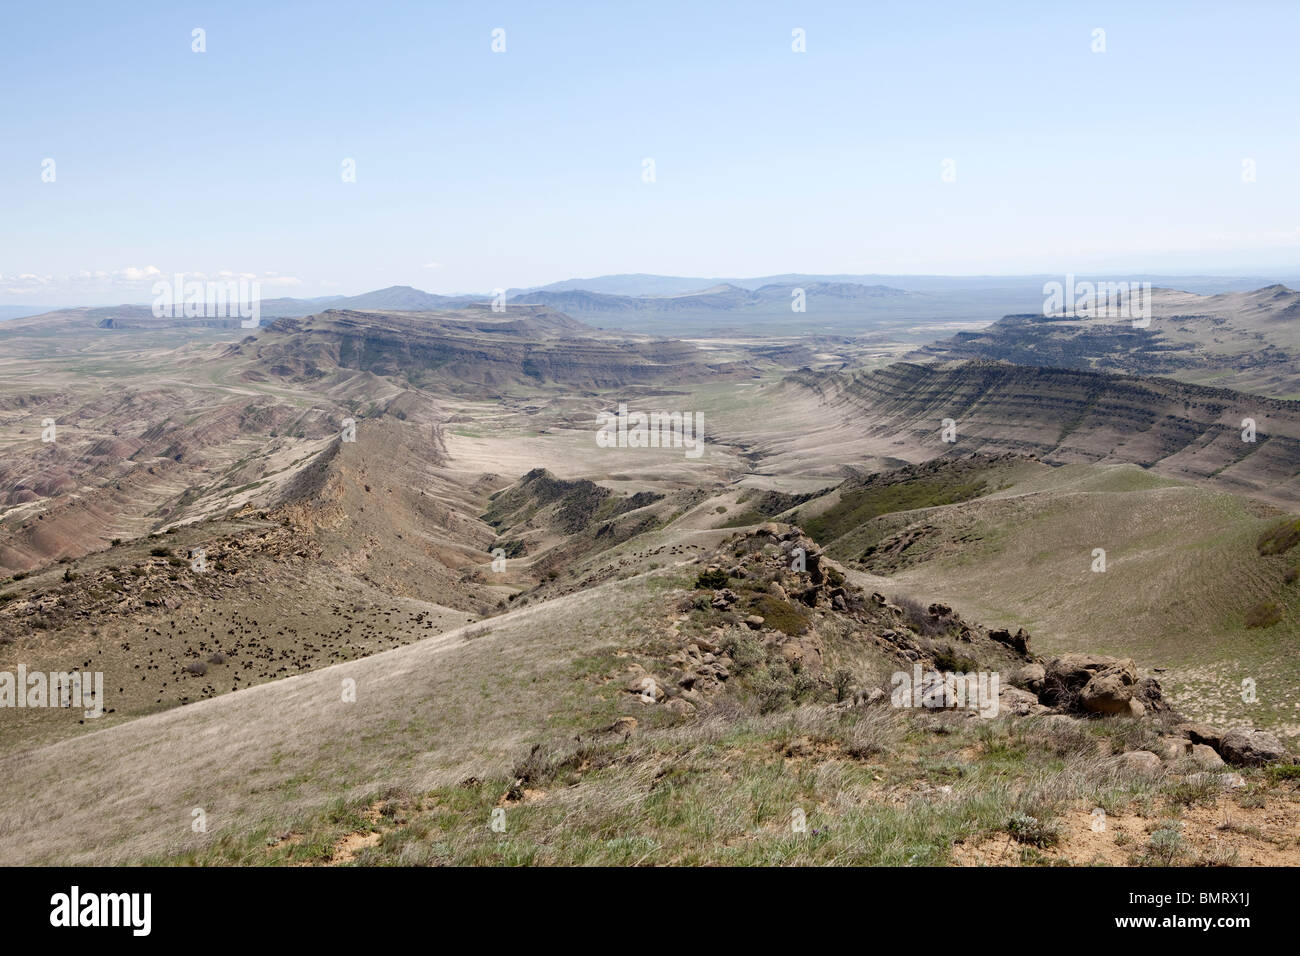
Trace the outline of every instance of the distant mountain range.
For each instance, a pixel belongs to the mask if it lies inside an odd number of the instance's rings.
[[[960,276],[934,275],[785,273],[756,277],[702,277],[668,276],[639,273],[568,279],[540,286],[508,290],[511,295],[524,292],[564,292],[578,290],[622,296],[674,296],[699,292],[724,285],[753,290],[766,286],[805,286],[818,283],[831,284],[838,283],[869,286],[883,285],[914,293],[946,294],[959,292],[1042,296],[1042,283],[1063,278],[1055,274],[1034,274],[1015,276]],[[1150,281],[1154,285],[1176,288],[1204,295],[1256,289],[1277,282],[1289,283],[1300,278],[1268,275],[1252,276],[1188,275],[1173,276],[1149,274],[1105,275],[1109,281]],[[1080,273],[1079,279],[1090,277]]]
[[[1060,276],[930,276],[820,275],[790,273],[753,278],[717,278],[624,274],[565,280],[539,287],[506,289],[506,304],[546,306],[601,327],[666,335],[693,335],[755,331],[772,333],[794,324],[802,330],[853,334],[883,329],[901,331],[959,322],[971,327],[992,323],[1008,315],[1042,312],[1044,283]],[[492,292],[440,296],[408,286],[393,286],[356,295],[262,299],[263,318],[302,317],[328,310],[438,312],[492,303]],[[34,328],[57,324],[116,326],[149,324],[148,305],[128,305],[54,310],[17,306],[0,307],[5,329]],[[1104,277],[1112,281],[1146,281],[1200,295],[1246,292],[1272,284],[1277,279],[1203,276],[1116,276]]]

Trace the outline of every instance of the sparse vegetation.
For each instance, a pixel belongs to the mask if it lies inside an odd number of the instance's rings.
[[[727,586],[729,580],[726,571],[719,568],[709,568],[699,573],[694,586],[698,589],[719,589]]]
[[[33,744],[21,784],[64,810],[48,821],[15,785],[4,795],[25,825],[5,835],[6,858],[185,863],[998,865],[1218,863],[1205,837],[1230,810],[1237,822],[1217,835],[1257,854],[1291,852],[1268,820],[1295,818],[1295,764],[1205,770],[1170,740],[1171,714],[1077,720],[1033,703],[1046,680],[1020,676],[1022,650],[989,639],[987,625],[1033,630],[1038,660],[1072,648],[1134,655],[1143,680],[1157,664],[1166,687],[1183,694],[1191,679],[1234,683],[1193,626],[1230,632],[1241,668],[1291,707],[1289,664],[1277,653],[1286,631],[1242,635],[1242,607],[1261,601],[1260,628],[1296,618],[1296,569],[1291,541],[1272,510],[1163,479],[1150,470],[962,457],[845,480],[825,478],[883,466],[886,443],[802,468],[775,413],[779,442],[740,447],[754,474],[739,482],[736,456],[712,453],[685,472],[674,453],[589,480],[519,470],[580,455],[573,425],[612,389],[501,381],[445,398],[383,371],[329,376],[329,395],[305,386],[326,373],[289,353],[273,378],[253,353],[274,343],[216,362],[202,385],[220,420],[167,400],[167,421],[135,406],[130,442],[154,428],[129,482],[116,478],[129,547],[112,555],[67,548],[69,494],[45,512],[50,549],[14,550],[45,585],[0,593],[8,630],[0,638],[9,660],[46,655],[114,675],[116,714],[90,739],[68,721]],[[890,674],[913,663],[959,673],[997,668],[1021,713],[986,719],[890,706]],[[130,793],[135,774],[178,798],[193,779],[223,797],[221,832],[182,844],[149,828],[161,811],[90,799],[89,787]],[[744,409],[716,415],[717,436],[744,436],[768,403],[715,382],[672,384],[712,416],[719,402]],[[428,432],[388,402],[427,422],[434,413],[466,419],[454,468],[429,468]],[[336,414],[348,403],[371,414],[356,447],[338,446]],[[799,383],[766,362],[745,390],[793,397]],[[202,723],[183,709],[151,723],[134,719],[205,698],[198,716],[241,732],[194,737]],[[343,675],[367,689],[363,707],[328,708]],[[1112,574],[1088,575],[1084,540],[1111,547]],[[1176,619],[1161,649],[1186,644],[1185,658],[1155,652],[1150,623]],[[216,574],[184,573],[185,553],[201,544]],[[1118,757],[1148,750],[1160,769],[1149,777]],[[485,552],[517,558],[506,575],[485,573]],[[165,525],[173,548],[141,544],[144,528]],[[1096,807],[1111,815],[1114,829],[1096,837],[1086,827]],[[223,445],[229,407],[243,400],[236,439]],[[1086,607],[1086,642],[1060,622]],[[68,768],[94,764],[104,775],[90,783],[67,776]],[[201,455],[186,446],[190,426],[214,443]],[[1125,592],[1135,579],[1152,584],[1138,609]],[[495,809],[510,817],[504,834],[483,826]],[[500,469],[489,460],[504,442],[516,443]],[[793,809],[807,814],[807,832],[790,830]],[[953,604],[933,612],[909,593]],[[1063,420],[1076,436],[1090,427],[1083,417]],[[815,543],[786,520],[802,514]],[[122,761],[84,759],[96,746]],[[718,531],[767,522],[762,533]]]
[[[942,672],[959,673],[971,673],[979,670],[979,664],[974,658],[957,654],[951,646],[943,646],[935,650],[934,657],[935,668]]]
[[[806,612],[791,602],[770,594],[762,594],[757,596],[753,603],[754,612],[764,618],[765,626],[773,628],[791,636],[797,636],[805,632],[810,624]]]
[[[1260,628],[1272,626],[1280,622],[1283,614],[1283,608],[1279,602],[1272,600],[1266,600],[1254,605],[1246,611],[1244,621],[1246,628]]]
[[[1007,831],[1016,841],[1041,848],[1056,845],[1060,839],[1059,827],[1023,812],[1017,811],[1010,816],[1007,823]]]
[[[1300,543],[1300,518],[1283,521],[1261,534],[1257,544],[1258,551],[1261,556],[1268,556],[1284,554]]]
[[[924,605],[920,602],[906,595],[895,594],[891,599],[894,604],[901,608],[909,626],[920,635],[926,637],[934,637],[941,636],[947,633],[948,628],[943,622],[929,615]]]
[[[835,694],[835,698],[837,702],[842,702],[847,698],[855,680],[853,672],[845,668],[841,668],[836,671],[832,677],[832,684]]]

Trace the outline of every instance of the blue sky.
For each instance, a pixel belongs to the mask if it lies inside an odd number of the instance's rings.
[[[0,36],[0,302],[58,304],[148,300],[151,271],[259,276],[265,295],[349,294],[398,283],[451,294],[621,271],[710,276],[792,272],[993,274],[1176,271],[1259,274],[1300,263],[1300,76],[1294,66],[1300,6],[1288,3],[999,4],[527,3],[45,3],[9,4]],[[206,30],[206,53],[191,52],[193,28]],[[505,29],[506,52],[492,53],[492,29]],[[1093,29],[1105,29],[1106,53],[1092,53]],[[806,53],[791,51],[793,29],[806,31]],[[342,182],[342,162],[356,161],[356,183]],[[1255,161],[1257,181],[1242,182],[1242,160]],[[642,182],[643,159],[654,159],[656,182]],[[44,159],[55,160],[55,182],[41,182]],[[941,180],[944,159],[955,161],[956,182]]]

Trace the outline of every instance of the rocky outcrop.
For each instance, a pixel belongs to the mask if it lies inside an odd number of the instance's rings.
[[[1242,766],[1261,765],[1285,760],[1288,756],[1285,748],[1275,735],[1256,729],[1244,728],[1224,730],[1202,722],[1183,722],[1173,729],[1190,743],[1190,757],[1207,766],[1218,766],[1226,762]]]
[[[767,671],[786,670],[828,693],[834,687],[837,708],[880,706],[891,701],[891,693],[878,687],[853,687],[851,678],[826,665],[843,651],[828,652],[827,633],[847,633],[892,657],[910,676],[920,667],[920,697],[931,710],[958,707],[937,691],[955,673],[994,671],[1002,675],[995,715],[1039,718],[1072,724],[1080,720],[1122,718],[1146,721],[1161,733],[1156,744],[1115,756],[1115,767],[1144,775],[1221,768],[1224,764],[1251,765],[1285,759],[1285,750],[1274,736],[1257,730],[1224,731],[1207,724],[1182,721],[1171,709],[1156,678],[1142,675],[1134,659],[1074,652],[1043,660],[1030,653],[1030,634],[1003,628],[987,629],[961,618],[950,606],[936,602],[928,604],[864,592],[850,583],[846,571],[796,526],[770,522],[751,532],[736,534],[700,562],[693,595],[678,611],[707,611],[722,618],[709,639],[694,638],[667,660],[667,700],[692,711],[711,705],[706,696],[732,686],[737,677],[757,665],[743,656],[761,652]],[[641,695],[643,674],[636,673],[625,689]],[[762,652],[744,645],[757,639]]]
[[[1139,678],[1134,660],[1080,653],[1066,653],[1052,660],[1044,668],[1042,695],[1044,701],[1063,710],[1089,714],[1142,716],[1149,710],[1159,711],[1168,710],[1159,682],[1152,678]]]

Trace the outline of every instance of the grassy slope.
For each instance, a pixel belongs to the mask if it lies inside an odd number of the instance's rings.
[[[1172,773],[1152,778],[1120,771],[1102,755],[1107,750],[1153,745],[1153,730],[1124,721],[1055,726],[1034,719],[981,721],[950,714],[905,714],[885,708],[834,713],[809,707],[761,717],[714,718],[542,751],[515,768],[530,777],[521,788],[512,773],[428,789],[386,788],[177,856],[147,859],[149,863],[269,865],[297,864],[412,865],[938,865],[1241,863],[1295,864],[1298,848],[1290,824],[1300,799],[1261,771],[1247,771],[1248,787],[1229,797]],[[1097,806],[1115,822],[1103,836],[1090,832]]]
[[[900,589],[941,596],[974,618],[1023,625],[1033,633],[1040,653],[1080,650],[1134,657],[1147,666],[1167,666],[1166,687],[1185,711],[1221,723],[1270,725],[1290,735],[1300,730],[1300,588],[1283,577],[1298,555],[1260,557],[1255,542],[1277,519],[1243,499],[1159,479],[1131,466],[1110,467],[1068,466],[1025,481],[991,498],[925,513],[930,524],[974,524],[959,553],[940,556],[894,576]],[[1260,601],[1272,599],[1283,605],[1282,621],[1268,628],[1245,628],[1245,612]],[[1241,680],[1256,680],[1258,703],[1241,701]],[[1093,548],[1107,550],[1107,572],[1091,572]]]
[[[799,863],[924,864],[956,861],[984,846],[1013,847],[1004,862],[1088,862],[1066,835],[1097,806],[1140,819],[1107,847],[1127,860],[1155,863],[1160,834],[1198,804],[1288,817],[1295,809],[1261,772],[1248,772],[1249,788],[1232,798],[1189,785],[1175,773],[1145,781],[1101,760],[1101,750],[1156,746],[1152,727],[1121,720],[1056,728],[1029,718],[986,721],[875,709],[834,712],[819,706],[766,714],[725,709],[703,721],[642,704],[624,690],[627,666],[660,656],[690,569],[671,567],[540,604],[398,649],[136,720],[0,760],[0,863],[321,863]],[[1292,852],[1294,842],[1265,828],[1238,847],[1242,854]],[[1187,858],[1226,861],[1233,841],[1196,847],[1188,835]],[[621,714],[641,721],[633,737],[607,731]],[[506,811],[506,831],[494,833],[487,824],[498,807]],[[796,808],[807,816],[807,833],[793,833],[789,823]],[[195,807],[206,813],[207,833],[189,829]],[[356,703],[342,701],[343,680],[356,680]]]
[[[504,770],[529,740],[552,734],[566,736],[590,729],[585,720],[610,722],[616,694],[594,700],[583,678],[612,666],[615,647],[638,642],[649,628],[650,613],[642,607],[655,593],[649,585],[630,591],[615,583],[376,655],[251,688],[0,759],[0,862],[110,863],[193,848],[225,835],[243,833],[301,811],[386,786],[436,786]],[[208,835],[190,833],[191,811],[206,810]],[[356,703],[343,703],[342,680],[356,680]]]

